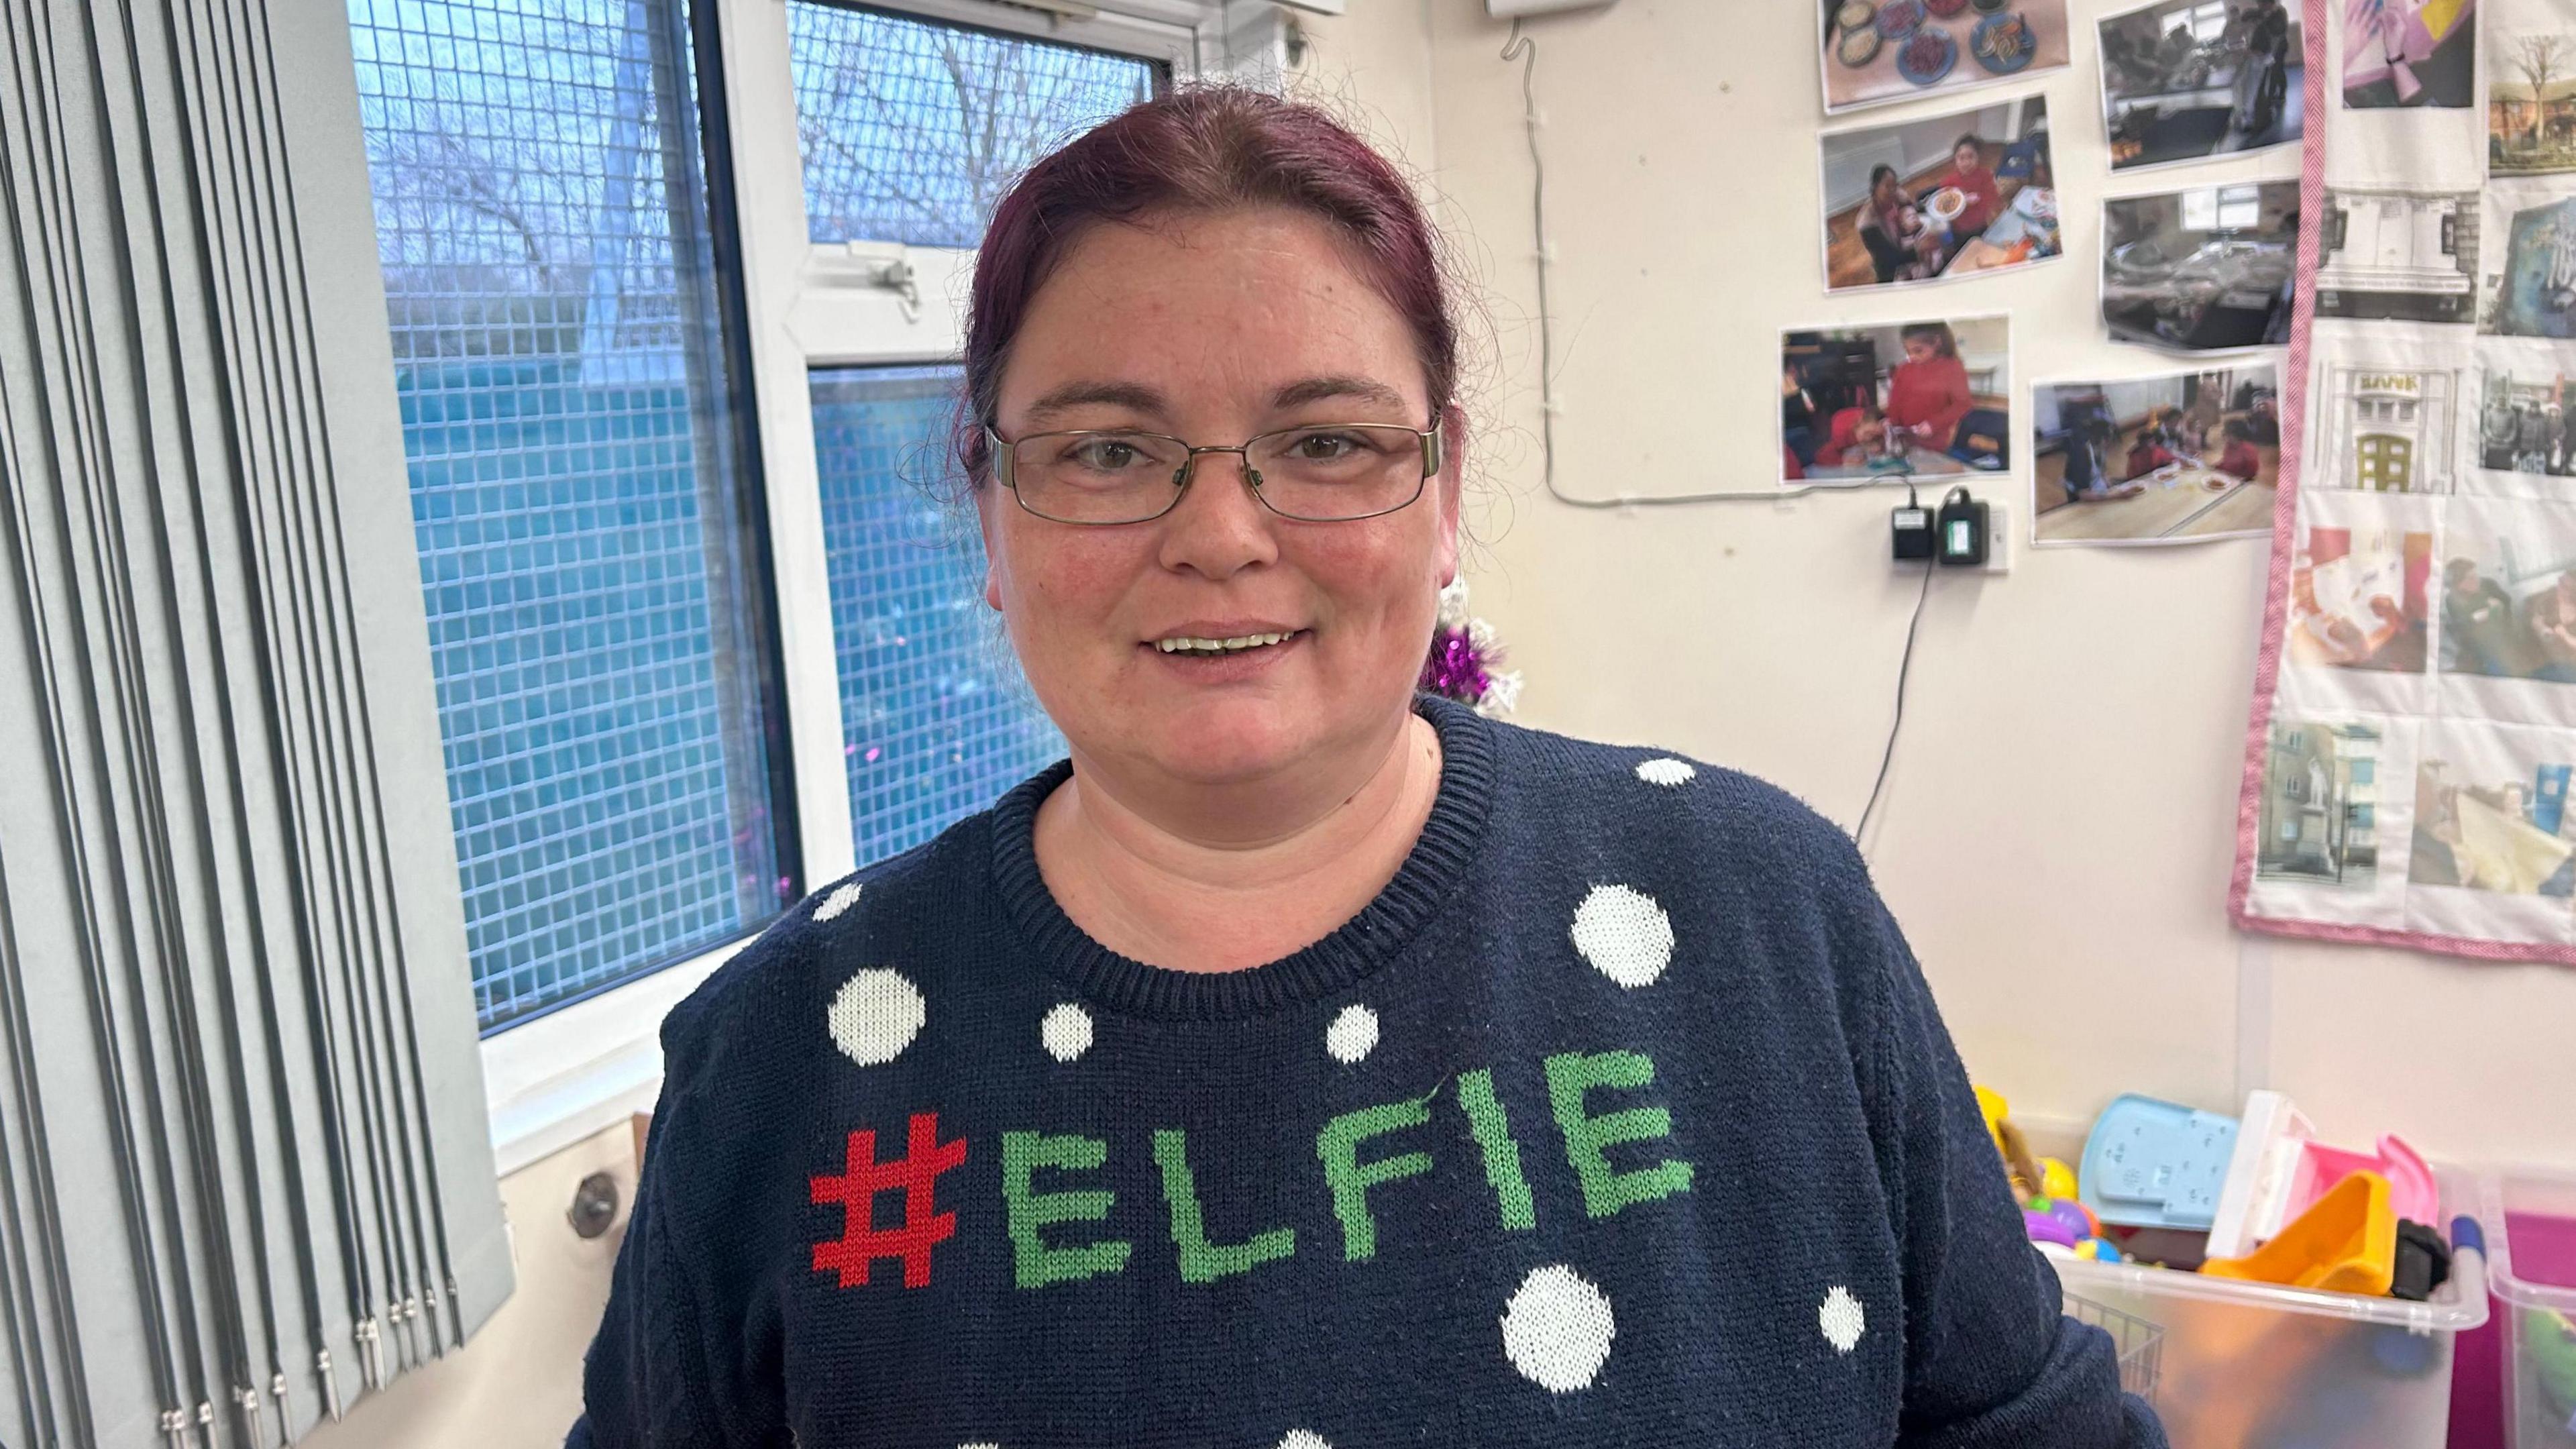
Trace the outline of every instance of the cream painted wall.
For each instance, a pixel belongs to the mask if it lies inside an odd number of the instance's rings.
[[[2266,546],[2245,540],[2170,550],[2020,549],[2009,576],[1936,578],[1873,862],[1973,1071],[2034,1116],[2083,1120],[2123,1089],[2230,1111],[2247,1085],[2284,1088],[2338,1138],[2399,1131],[2441,1156],[2576,1163],[2576,972],[2238,937],[2223,914]],[[2032,378],[2166,371],[2155,356],[2102,341],[2093,308],[2105,150],[2089,26],[2078,25],[2073,71],[2025,83],[2047,94],[2071,259],[2018,274],[1827,302],[1817,252],[1819,106],[1811,5],[1624,0],[1609,9],[1536,20],[1558,339],[1560,487],[1582,496],[1761,486],[1776,475],[1776,332],[1786,324],[2012,310],[2018,395]],[[1538,494],[1535,303],[1519,68],[1497,58],[1508,27],[1485,18],[1481,0],[1430,0],[1433,122],[1446,223],[1484,263],[1502,369],[1481,464],[1495,496],[1474,597],[1529,675],[1521,720],[1599,738],[1661,743],[1767,776],[1846,825],[1857,819],[1880,755],[1914,583],[1886,561],[1888,493],[1605,513],[1564,508]],[[2122,180],[2121,192],[2296,172],[2292,153]],[[1955,100],[1864,113],[1890,120],[1974,104]],[[2006,489],[2027,537],[2027,473]],[[2122,7],[2118,0],[2073,0],[2079,18]]]

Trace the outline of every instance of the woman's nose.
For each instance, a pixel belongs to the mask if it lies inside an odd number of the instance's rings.
[[[1249,462],[1241,453],[1205,453],[1191,459],[1181,500],[1163,518],[1159,558],[1164,567],[1222,580],[1243,569],[1273,562],[1278,552],[1272,528],[1275,518],[1253,493]]]

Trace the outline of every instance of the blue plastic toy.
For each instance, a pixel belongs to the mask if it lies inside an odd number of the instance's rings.
[[[2084,1149],[2079,1170],[2079,1197],[2103,1222],[2129,1226],[2206,1230],[2212,1225],[2238,1128],[2237,1119],[2126,1093],[2110,1103],[2096,1120]]]

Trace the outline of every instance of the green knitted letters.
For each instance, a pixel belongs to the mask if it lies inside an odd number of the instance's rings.
[[[1536,1221],[1531,1191],[1522,1171],[1518,1143],[1511,1137],[1507,1114],[1493,1091],[1491,1069],[1479,1068],[1459,1076],[1459,1099],[1469,1121],[1471,1132],[1482,1154],[1487,1178],[1497,1198],[1502,1224],[1508,1230],[1534,1229]]]
[[[1003,1133],[1003,1189],[1018,1288],[1029,1289],[1121,1271],[1132,1253],[1129,1241],[1106,1240],[1079,1247],[1049,1247],[1041,1230],[1055,1223],[1106,1220],[1114,1198],[1110,1190],[1035,1192],[1031,1180],[1039,1167],[1070,1171],[1097,1170],[1106,1162],[1107,1142],[1079,1136],[1058,1136],[1029,1132]]]
[[[1433,1165],[1427,1152],[1406,1152],[1364,1164],[1357,1162],[1357,1146],[1367,1139],[1428,1122],[1428,1100],[1393,1103],[1361,1109],[1332,1118],[1318,1134],[1316,1146],[1344,1233],[1346,1261],[1368,1261],[1376,1255],[1376,1226],[1366,1201],[1368,1188],[1385,1182],[1428,1173]]]
[[[1294,1228],[1284,1227],[1258,1233],[1244,1244],[1214,1245],[1208,1240],[1193,1173],[1188,1161],[1185,1132],[1161,1128],[1153,1133],[1153,1153],[1161,1172],[1173,1239],[1179,1252],[1181,1276],[1186,1283],[1207,1283],[1229,1275],[1248,1273],[1262,1262],[1291,1256],[1294,1249]]]
[[[1655,1072],[1651,1060],[1639,1052],[1615,1051],[1595,1054],[1562,1053],[1546,1057],[1544,1067],[1553,1112],[1565,1140],[1568,1159],[1579,1180],[1587,1214],[1596,1219],[1611,1216],[1627,1206],[1689,1190],[1694,1173],[1691,1163],[1667,1158],[1652,1167],[1627,1172],[1613,1171],[1603,1151],[1610,1145],[1670,1136],[1670,1114],[1664,1107],[1634,1108],[1595,1117],[1587,1115],[1584,1096],[1594,1088],[1633,1089],[1649,1085]]]

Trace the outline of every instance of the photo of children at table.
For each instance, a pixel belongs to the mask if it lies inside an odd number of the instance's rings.
[[[1823,139],[1827,282],[1831,290],[1875,287],[2007,268],[2059,255],[2060,243],[2044,98],[2032,96],[1943,117],[1827,134]]]
[[[2004,469],[2009,463],[2010,424],[2007,325],[2002,317],[1975,317],[1785,333],[1783,339],[1784,447],[1803,478],[1852,478],[1876,475],[1935,477]],[[1791,426],[1791,396],[1808,401],[1809,426]]]
[[[2279,455],[2278,370],[2270,362],[2114,382],[2035,385],[2036,457],[2033,500],[2037,543],[2088,543],[2194,540],[2269,531],[2276,492]]]

